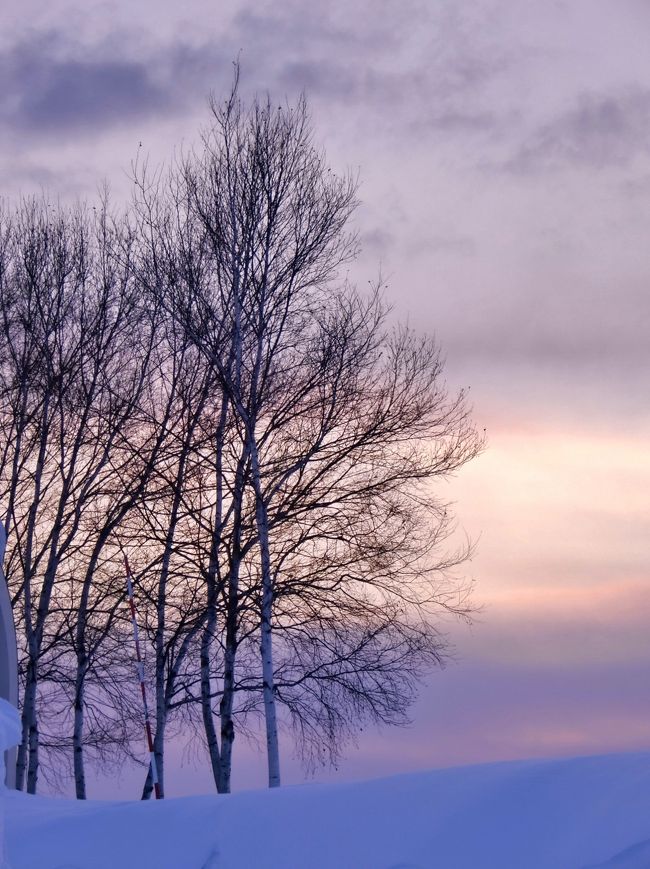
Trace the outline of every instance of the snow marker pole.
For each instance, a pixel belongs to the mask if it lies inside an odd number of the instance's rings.
[[[127,592],[130,609],[136,655],[136,664],[141,690],[145,724],[145,732],[150,755],[150,766],[153,786],[156,800],[161,798],[154,748],[145,689],[144,668],[141,656],[139,639],[139,635],[133,591],[132,576],[126,554],[124,554],[124,559],[126,574]]]

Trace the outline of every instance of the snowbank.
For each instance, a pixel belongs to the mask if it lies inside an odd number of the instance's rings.
[[[5,775],[4,760],[4,751],[15,746],[20,742],[21,736],[21,725],[18,711],[7,701],[0,697],[0,784],[4,786]]]
[[[650,754],[641,754],[495,764],[442,770],[361,783],[338,785],[310,785],[227,796],[192,797],[155,803],[128,802],[86,803],[10,794],[7,803],[7,832],[12,869],[263,869],[477,869],[566,869],[650,866]]]
[[[5,773],[4,752],[14,746],[20,741],[21,735],[20,717],[16,709],[8,702],[0,697],[0,866],[4,868],[7,864],[4,851],[5,833],[4,829],[5,823]]]

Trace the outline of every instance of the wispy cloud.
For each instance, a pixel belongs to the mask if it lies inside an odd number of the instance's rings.
[[[0,72],[4,87],[0,100],[0,119],[6,128],[42,134],[72,134],[126,124],[136,118],[151,118],[194,110],[209,90],[227,87],[232,59],[240,56],[244,71],[244,89],[268,89],[279,98],[305,91],[322,105],[359,106],[359,123],[399,122],[401,132],[456,134],[494,131],[499,119],[483,97],[486,86],[508,68],[508,54],[485,43],[474,18],[417,2],[383,4],[381,15],[368,1],[349,10],[336,2],[308,8],[290,0],[262,10],[250,5],[240,9],[218,29],[209,23],[203,33],[193,32],[188,40],[150,35],[134,29],[114,31],[104,38],[60,29],[29,30],[0,47]]]
[[[601,168],[628,164],[637,154],[650,152],[650,89],[636,85],[610,94],[585,93],[579,96],[570,108],[537,129],[526,139],[505,166],[516,172],[524,172],[569,167]]]

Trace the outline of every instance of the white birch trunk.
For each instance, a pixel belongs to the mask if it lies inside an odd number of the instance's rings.
[[[251,454],[251,467],[256,499],[256,521],[260,548],[262,579],[261,630],[260,650],[262,661],[263,695],[265,715],[268,773],[269,788],[277,787],[281,785],[279,746],[275,692],[273,656],[272,613],[274,594],[270,555],[268,517],[263,495],[257,446],[251,436],[249,443]]]
[[[29,510],[24,561],[25,566],[24,587],[24,614],[28,653],[27,673],[21,721],[22,725],[22,740],[18,752],[16,771],[16,788],[21,791],[25,784],[25,774],[27,770],[27,789],[29,793],[35,793],[38,769],[38,730],[36,716],[36,693],[38,677],[38,661],[40,650],[33,621],[31,589],[33,574],[32,558],[38,510],[41,498],[41,485],[44,467],[49,425],[49,415],[50,395],[46,394],[44,401],[41,423],[39,450],[34,477],[34,496]]]
[[[84,687],[85,675],[82,670],[78,668],[76,677],[75,694],[73,736],[73,768],[75,784],[76,799],[86,799],[86,788],[83,749],[84,715]]]
[[[200,653],[200,674],[201,708],[207,747],[215,783],[218,790],[221,776],[219,743],[212,710],[212,700],[211,657],[212,641],[215,634],[217,621],[216,602],[216,590],[214,576],[211,576],[208,582],[206,613],[207,617],[201,640]]]

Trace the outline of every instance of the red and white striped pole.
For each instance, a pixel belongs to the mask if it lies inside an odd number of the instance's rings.
[[[139,639],[139,635],[133,591],[132,576],[126,554],[124,554],[124,558],[126,573],[127,592],[130,608],[136,654],[136,665],[139,678],[144,712],[145,730],[150,756],[150,766],[152,781],[156,800],[161,798],[154,748],[145,689],[144,668],[141,656]]]

